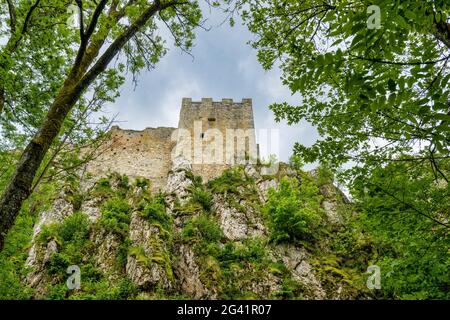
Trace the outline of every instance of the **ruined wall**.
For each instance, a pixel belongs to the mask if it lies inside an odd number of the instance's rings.
[[[243,163],[251,157],[256,162],[256,147],[252,106],[252,99],[244,99],[240,102],[234,102],[230,99],[224,99],[220,102],[215,102],[210,98],[204,98],[199,102],[194,102],[189,98],[183,98],[179,120],[179,129],[162,127],[156,128],[147,128],[143,131],[123,130],[116,126],[111,129],[111,138],[102,149],[100,156],[88,166],[88,170],[96,175],[103,175],[109,172],[116,172],[133,177],[144,177],[151,180],[155,189],[163,187],[166,183],[168,174],[172,165],[172,161],[177,155],[181,155],[193,164],[193,174],[202,176],[205,181],[220,175],[224,169],[234,164]],[[240,131],[228,132],[227,129],[240,129]],[[239,138],[234,137],[234,134],[240,134]],[[180,152],[180,150],[188,150],[188,152]],[[227,132],[233,135],[227,136]],[[218,144],[221,148],[216,148]]]
[[[154,187],[157,188],[164,186],[166,182],[168,173],[171,167],[171,151],[176,143],[171,141],[172,133],[177,129],[164,127],[152,128],[147,128],[142,131],[127,130],[123,130],[116,126],[111,129],[111,138],[107,143],[99,157],[88,166],[88,171],[96,175],[102,175],[111,172],[116,172],[127,175],[131,177],[144,177],[150,179]]]

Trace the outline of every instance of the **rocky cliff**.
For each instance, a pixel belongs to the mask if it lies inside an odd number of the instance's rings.
[[[190,163],[180,158],[175,160],[163,190],[152,192],[151,181],[114,174],[101,178],[89,176],[76,180],[66,182],[51,208],[42,212],[35,227],[26,263],[29,271],[23,282],[33,289],[33,298],[67,299],[150,299],[161,298],[222,299],[251,298],[350,299],[371,297],[364,283],[364,248],[353,242],[354,261],[350,261],[348,251],[344,262],[340,254],[343,245],[347,245],[345,223],[354,213],[344,195],[332,183],[322,181],[316,174],[308,173],[283,165],[275,176],[261,176],[261,166],[236,167],[224,172],[219,178],[205,182],[193,175]],[[81,286],[72,290],[67,287],[67,268],[74,265],[80,268]],[[281,221],[285,212],[296,212],[298,220]],[[295,198],[283,189],[293,183],[299,191]],[[285,199],[297,199],[294,206]]]

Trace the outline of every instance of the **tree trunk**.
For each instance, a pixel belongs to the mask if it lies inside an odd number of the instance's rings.
[[[0,88],[0,114],[1,116],[4,107],[5,101],[5,92],[3,88]]]
[[[3,248],[5,237],[12,226],[24,200],[28,198],[30,194],[33,181],[36,173],[44,157],[50,146],[58,134],[65,118],[82,93],[82,89],[72,84],[74,82],[69,77],[51,107],[41,128],[30,142],[22,154],[18,164],[14,173],[0,200],[0,250],[4,249]]]

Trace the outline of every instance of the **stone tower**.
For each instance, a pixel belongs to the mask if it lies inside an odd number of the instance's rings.
[[[183,98],[178,127],[182,137],[178,141],[178,146],[183,147],[187,154],[186,158],[191,158],[194,174],[202,176],[204,180],[208,180],[221,174],[224,169],[232,165],[250,162],[256,162],[257,152],[252,105],[252,99],[244,99],[240,102],[235,102],[231,99],[222,99],[222,101],[214,101],[210,98],[203,98],[198,102],[193,102],[191,98]]]

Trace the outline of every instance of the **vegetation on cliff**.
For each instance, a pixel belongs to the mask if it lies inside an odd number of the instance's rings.
[[[434,229],[429,233],[430,220],[412,213],[400,224],[394,214],[397,205],[376,188],[360,193],[355,187],[356,203],[348,203],[342,193],[330,183],[329,170],[321,169],[313,175],[287,166],[274,181],[275,187],[260,189],[267,179],[238,166],[206,184],[186,170],[183,177],[192,183],[186,189],[188,197],[182,200],[170,193],[150,192],[150,182],[142,178],[130,183],[127,177],[115,174],[98,180],[85,190],[79,187],[69,193],[71,183],[64,183],[66,190],[63,196],[70,207],[65,218],[43,225],[33,238],[33,230],[41,215],[52,210],[52,205],[61,195],[62,182],[43,185],[26,207],[34,211],[22,210],[17,224],[7,239],[5,250],[0,255],[0,297],[4,299],[27,299],[31,297],[49,299],[104,299],[211,298],[233,299],[262,298],[300,299],[317,298],[448,298],[448,239],[444,229]],[[249,228],[244,239],[232,239],[233,235],[221,219],[223,207],[235,211],[245,218],[255,214],[265,227],[261,233]],[[366,287],[367,267],[373,264],[381,266],[382,290],[370,290]],[[66,284],[69,265],[81,266],[82,284],[80,290],[69,290]],[[66,194],[80,193],[81,206],[67,202]],[[132,234],[143,231],[148,238],[140,244]],[[386,177],[386,172],[379,172],[370,179],[380,182]],[[26,263],[33,245],[36,253],[35,261]],[[201,291],[186,286],[179,280],[201,286]],[[328,212],[324,201],[332,201],[334,212]],[[98,247],[98,239],[109,244],[105,251]],[[132,258],[141,269],[131,269]],[[195,264],[195,268],[186,270],[184,264]],[[266,200],[258,196],[259,191],[266,192]],[[93,219],[92,210],[98,210],[99,216]],[[338,213],[340,221],[329,215]],[[414,258],[418,253],[422,258],[419,262]],[[197,273],[197,278],[185,272]],[[406,221],[410,230],[404,231]],[[147,271],[149,277],[141,281]],[[189,255],[191,260],[182,262]]]

